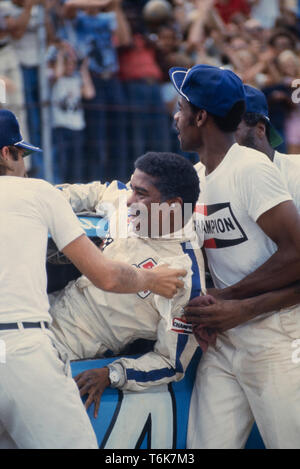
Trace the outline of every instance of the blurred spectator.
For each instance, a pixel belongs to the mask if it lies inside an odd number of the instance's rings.
[[[54,171],[55,184],[66,182],[83,182],[83,171],[84,137],[85,122],[82,104],[82,99],[91,100],[95,95],[95,91],[88,68],[88,63],[87,58],[83,60],[78,71],[78,59],[65,50],[62,47],[58,52],[53,71],[52,104],[52,112]]]
[[[41,127],[39,81],[39,65],[40,61],[38,32],[39,20],[39,4],[44,4],[43,0],[33,0],[30,15],[27,20],[17,32],[13,34],[13,43],[21,68],[23,76],[25,105],[26,105],[28,130],[30,141],[37,147],[41,147]],[[43,161],[43,156],[39,153],[34,153],[31,157],[31,174],[39,178],[44,178]],[[26,8],[27,0],[11,0],[10,14],[12,18],[18,18]]]
[[[181,150],[178,138],[178,133],[173,124],[173,117],[177,109],[178,95],[169,78],[169,69],[174,66],[177,66],[187,68],[191,68],[195,63],[191,54],[189,54],[186,47],[184,47],[181,35],[173,24],[167,24],[159,27],[157,33],[157,39],[155,43],[156,51],[156,58],[162,72],[161,89],[161,94],[167,116],[168,116],[168,128],[166,129],[169,139],[165,138],[166,142],[169,140],[169,150],[176,153],[182,154],[190,159],[199,158],[195,155],[184,153]]]
[[[285,120],[285,136],[288,153],[293,154],[300,154],[300,108],[299,104],[292,104],[291,100],[290,109]],[[291,89],[292,84],[294,80],[300,78],[300,59],[295,53],[290,50],[285,50],[279,55],[278,60],[279,71],[281,74],[281,82],[286,85]]]
[[[170,126],[167,111],[162,98],[161,89],[161,84],[163,80],[163,72],[157,60],[156,53],[156,46],[149,36],[145,22],[143,21],[142,4],[137,5],[129,0],[124,3],[124,10],[129,24],[132,37],[131,42],[128,46],[119,50],[120,78],[122,80],[126,96],[126,102],[128,110],[127,116],[129,141],[130,167],[130,173],[132,172],[133,162],[136,158],[149,150],[156,151],[168,151],[170,147]]]
[[[215,4],[216,8],[224,22],[228,23],[236,16],[241,14],[247,16],[250,12],[250,3],[254,3],[247,0],[216,0]],[[270,0],[267,1],[270,3]]]
[[[6,77],[11,86],[7,88],[6,99],[6,103],[1,103],[7,108],[13,111],[17,117],[25,140],[28,136],[25,105],[23,79],[19,62],[18,57],[13,46],[13,39],[18,38],[18,35],[22,34],[28,23],[30,18],[34,0],[26,0],[24,7],[19,15],[15,17],[12,15],[13,6],[10,1],[5,0],[1,2],[0,7],[0,75]]]
[[[273,57],[269,57],[269,79],[266,87],[262,88],[268,99],[270,114],[270,118],[283,137],[285,142],[279,149],[279,151],[288,152],[287,132],[289,128],[289,133],[294,133],[292,121],[290,126],[287,126],[286,121],[291,115],[292,110],[297,111],[297,108],[295,109],[291,99],[292,90],[291,85],[291,80],[286,77],[283,64],[279,62],[279,58],[284,51],[289,51],[298,56],[298,40],[291,32],[285,29],[273,29],[269,42],[270,51],[273,51]],[[289,139],[295,140],[295,137],[290,134]],[[294,112],[292,117],[297,119]]]
[[[162,73],[161,83],[162,97],[163,101],[165,102],[167,111],[172,115],[173,115],[177,102],[178,95],[169,78],[169,69],[173,66],[179,66],[187,68],[192,67],[195,63],[190,54],[188,54],[182,45],[182,37],[173,24],[166,24],[158,27],[155,44],[156,54],[156,59]]]
[[[278,54],[285,50],[295,50],[297,41],[293,34],[286,30],[282,29],[280,30],[275,30],[272,35],[269,42],[270,45],[273,49],[276,56]]]
[[[255,0],[251,3],[253,4],[251,11],[252,18],[258,20],[261,24],[263,28],[270,29],[274,27],[276,20],[280,14],[280,0]]]
[[[66,18],[72,19],[76,34],[74,45],[81,58],[89,57],[89,68],[96,92],[95,96],[90,102],[85,102],[86,132],[86,146],[85,150],[87,173],[87,179],[109,179],[118,178],[122,180],[127,179],[127,151],[125,110],[125,101],[122,87],[117,75],[119,68],[117,48],[128,45],[131,38],[123,12],[120,0],[98,0],[93,2],[94,6],[89,6],[88,2],[75,0],[71,0],[65,3],[64,13]]]
[[[300,25],[299,18],[297,14],[297,9],[296,0],[286,0],[281,8],[281,12],[280,16],[276,19],[275,27],[279,28],[283,28],[292,33],[296,36],[300,38]]]
[[[80,0],[1,0],[0,5],[0,76],[7,84],[8,106],[18,106],[26,130],[24,99],[28,113],[28,126],[32,142],[41,146],[38,113],[39,104],[38,89],[39,45],[37,39],[37,12],[41,5],[45,7],[47,36],[50,55],[59,51],[69,72],[57,78],[52,90],[55,103],[53,111],[55,177],[69,182],[119,179],[126,182],[132,171],[133,161],[148,150],[181,152],[172,116],[176,112],[177,95],[169,80],[168,71],[171,66],[192,67],[196,62],[229,68],[236,72],[244,82],[262,89],[267,97],[272,121],[287,142],[279,151],[299,153],[299,105],[292,102],[291,80],[299,77],[298,62],[300,58],[300,0]],[[79,72],[78,66],[85,58],[89,58],[88,67],[95,94],[81,94],[80,80],[84,78],[84,71]],[[71,143],[78,142],[67,150],[68,132],[74,132]],[[37,177],[41,175],[42,159],[40,165],[34,162]],[[70,103],[64,110],[57,105],[58,101]],[[77,97],[71,106],[71,97],[77,89]],[[52,68],[52,74],[59,69],[56,61]],[[20,66],[22,70],[25,88],[23,93]],[[57,166],[61,153],[63,169]],[[69,113],[67,118],[59,119],[64,113]],[[68,166],[70,157],[73,153],[72,164]],[[74,103],[79,99],[83,107]],[[183,154],[193,160],[194,155]],[[83,132],[85,145],[82,150]]]

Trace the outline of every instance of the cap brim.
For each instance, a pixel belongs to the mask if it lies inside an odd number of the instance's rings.
[[[268,122],[267,120],[270,133],[269,138],[269,142],[273,149],[281,145],[284,141],[284,140],[277,130],[273,126],[269,121]]]
[[[42,152],[42,149],[38,148],[40,147],[36,147],[31,144],[24,141],[23,141],[16,143],[13,145],[19,148],[23,148],[22,149],[26,150],[26,152],[24,156],[26,156],[34,152]]]
[[[188,69],[180,67],[174,67],[169,70],[169,76],[177,92],[182,96],[189,101],[188,97],[181,91],[182,86],[188,72]]]

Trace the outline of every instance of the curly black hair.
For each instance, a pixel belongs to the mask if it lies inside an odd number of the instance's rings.
[[[166,152],[149,152],[139,157],[135,162],[135,168],[151,176],[154,181],[154,186],[158,189],[162,196],[162,202],[178,197],[182,198],[183,204],[192,204],[193,211],[200,194],[199,179],[197,173],[191,162],[187,159],[177,154]]]

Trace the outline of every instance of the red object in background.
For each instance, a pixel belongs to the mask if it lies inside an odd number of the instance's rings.
[[[217,0],[215,4],[215,6],[224,22],[226,23],[230,22],[231,18],[237,13],[242,13],[246,15],[250,14],[250,8],[249,4],[247,0]]]
[[[160,68],[156,61],[156,53],[154,49],[148,45],[146,41],[141,34],[135,34],[133,38],[133,46],[120,51],[119,56],[120,71],[119,76],[121,80],[134,80],[149,79],[157,82],[161,81],[163,76]]]

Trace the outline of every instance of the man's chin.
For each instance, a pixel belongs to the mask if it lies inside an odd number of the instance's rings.
[[[184,141],[182,139],[180,134],[178,134],[177,137],[180,144],[180,147],[182,151],[187,151],[184,147]]]
[[[189,152],[192,150],[186,146],[182,140],[180,140],[180,149],[184,152]]]

